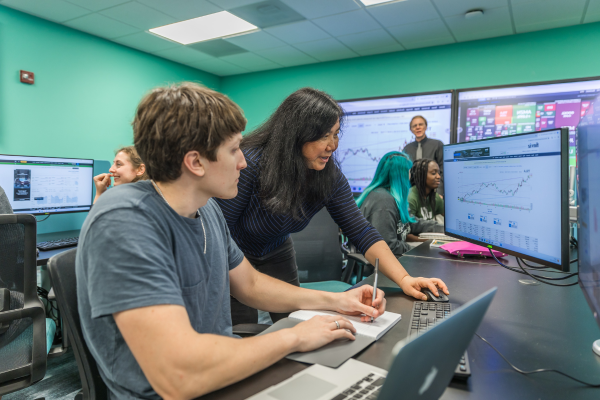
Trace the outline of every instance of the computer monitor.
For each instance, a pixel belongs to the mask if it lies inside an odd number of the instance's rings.
[[[565,271],[569,271],[568,178],[568,129],[563,128],[538,132],[462,143],[444,146],[445,204],[445,233],[450,236],[491,248],[544,265]]]
[[[457,91],[456,124],[457,142],[473,140],[566,127],[570,130],[569,144],[570,158],[570,165],[575,165],[576,136],[575,129],[593,100],[600,92],[600,77],[573,80],[537,83],[472,89],[464,89]]]
[[[347,100],[338,101],[345,113],[345,123],[342,128],[342,135],[337,152],[337,158],[353,192],[360,193],[369,185],[373,177],[377,166],[382,156],[391,151],[402,151],[406,145],[414,140],[414,136],[410,130],[410,120],[417,115],[421,115],[428,120],[427,136],[441,141],[445,144],[450,143],[451,121],[452,91]]]
[[[89,211],[92,204],[93,172],[94,161],[90,159],[82,159],[8,155],[0,155],[0,185],[5,191],[14,212],[38,215]]]
[[[578,227],[577,231],[579,268],[579,284],[583,291],[588,303],[593,311],[594,317],[600,327],[600,98],[593,103],[594,109],[589,111],[585,118],[581,122],[577,129],[578,165]]]

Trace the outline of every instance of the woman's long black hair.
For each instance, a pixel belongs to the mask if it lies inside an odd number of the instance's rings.
[[[416,186],[418,194],[422,204],[426,204],[429,202],[432,212],[433,217],[435,217],[436,190],[431,190],[428,196],[426,193],[427,179],[429,164],[435,160],[422,158],[414,162],[412,167],[410,170],[410,182],[411,186]]]
[[[303,204],[324,201],[331,195],[338,177],[339,169],[334,152],[323,170],[319,171],[309,169],[302,154],[303,144],[320,140],[339,120],[341,126],[343,118],[343,110],[332,97],[324,92],[311,88],[302,88],[288,96],[266,122],[244,138],[241,144],[242,149],[259,149],[263,151],[259,163],[260,173],[258,183],[260,197],[263,204],[271,213],[290,215],[298,221],[305,215]]]

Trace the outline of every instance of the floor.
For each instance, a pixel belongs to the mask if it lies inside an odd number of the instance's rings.
[[[75,396],[81,389],[81,384],[76,362],[71,348],[65,354],[58,357],[48,359],[47,366],[47,371],[43,380],[23,390],[2,396],[2,400],[33,400],[41,398],[45,398],[45,400],[73,400]]]

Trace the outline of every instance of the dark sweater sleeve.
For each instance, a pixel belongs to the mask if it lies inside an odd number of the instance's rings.
[[[410,249],[408,244],[398,238],[398,222],[400,218],[396,202],[391,195],[383,195],[374,191],[366,198],[361,208],[361,210],[365,217],[380,234],[393,253],[398,257]]]
[[[349,237],[351,241],[363,255],[374,243],[384,240],[377,231],[364,217],[358,208],[351,191],[350,187],[346,178],[340,171],[338,180],[332,196],[326,204],[326,207],[331,216],[345,235]]]
[[[440,184],[437,189],[437,193],[443,196],[444,194],[444,179],[443,166],[444,168],[443,161],[443,142],[439,141],[438,140],[438,145],[435,151],[434,157],[436,162],[437,162],[440,169],[440,174],[441,178],[440,180]]]
[[[238,195],[232,199],[215,199],[221,209],[228,226],[230,232],[234,232],[234,229],[239,219],[248,205],[258,178],[258,165],[254,152],[250,151],[245,154],[247,162],[247,167],[240,171],[240,176],[238,184]]]

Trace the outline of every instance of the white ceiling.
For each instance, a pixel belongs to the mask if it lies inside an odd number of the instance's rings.
[[[376,6],[366,7],[357,0],[279,0],[302,16],[305,20],[265,28],[255,32],[223,39],[240,48],[241,53],[216,57],[196,49],[163,39],[147,32],[151,28],[257,3],[262,0],[1,0],[0,4],[152,54],[221,76],[273,69],[474,40],[600,21],[600,0],[402,0]],[[466,19],[464,13],[473,9],[483,9],[484,15],[476,19]]]

